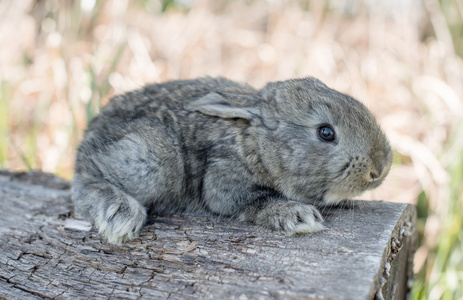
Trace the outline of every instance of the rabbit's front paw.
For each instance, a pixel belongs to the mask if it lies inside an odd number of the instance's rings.
[[[100,217],[96,219],[95,224],[101,234],[106,237],[107,241],[114,244],[120,244],[138,237],[140,231],[146,220],[147,214],[146,209],[138,202],[134,199],[125,199],[125,201],[118,202],[110,204],[106,211]]]
[[[319,211],[314,206],[293,201],[275,201],[267,204],[262,210],[257,213],[255,223],[276,230],[282,231],[288,235],[317,232],[323,230],[324,226],[322,225],[323,219]]]

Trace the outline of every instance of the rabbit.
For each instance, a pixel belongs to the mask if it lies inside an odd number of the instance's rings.
[[[72,196],[76,216],[91,221],[108,242],[118,244],[137,238],[147,218],[148,212],[205,213],[257,224],[290,235],[318,232],[324,229],[322,216],[317,208],[327,205],[335,205],[380,185],[388,173],[392,163],[392,150],[385,135],[368,109],[361,103],[351,97],[331,89],[317,79],[310,77],[269,83],[259,91],[248,85],[221,78],[210,77],[148,85],[138,90],[114,97],[91,122],[78,149],[72,186]]]

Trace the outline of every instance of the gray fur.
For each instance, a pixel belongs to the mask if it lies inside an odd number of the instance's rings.
[[[194,80],[176,81],[152,85],[115,97],[90,124],[83,141],[78,150],[72,193],[76,215],[92,221],[109,242],[118,243],[135,238],[146,221],[148,208],[155,212],[205,212],[223,216],[231,216],[290,234],[315,232],[323,229],[322,218],[315,206],[335,204],[378,186],[387,174],[392,163],[392,154],[388,141],[371,114],[364,105],[350,97],[330,89],[317,79],[307,78],[271,83],[260,90],[222,78],[203,78]],[[330,124],[336,133],[336,140],[332,142],[321,141],[317,130],[324,124]]]

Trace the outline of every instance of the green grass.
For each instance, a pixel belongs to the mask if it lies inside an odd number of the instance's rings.
[[[463,150],[461,146],[463,143],[463,125],[457,124],[454,129],[451,137],[442,154],[442,158],[449,162],[447,169],[450,176],[450,191],[448,205],[439,212],[433,211],[425,194],[421,195],[417,204],[418,220],[419,243],[421,244],[427,240],[423,230],[429,215],[440,214],[441,227],[436,246],[429,253],[425,265],[416,275],[410,299],[463,299]]]

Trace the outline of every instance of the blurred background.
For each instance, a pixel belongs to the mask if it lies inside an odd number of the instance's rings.
[[[1,0],[0,8],[0,168],[18,171],[36,169],[56,174],[67,179],[72,179],[75,151],[88,122],[113,95],[137,88],[148,83],[205,76],[223,76],[259,87],[270,81],[314,75],[331,87],[353,96],[366,104],[375,114],[391,141],[395,152],[394,166],[387,180],[380,189],[367,194],[361,198],[414,203],[418,210],[419,247],[415,259],[415,277],[411,299],[463,299],[463,68],[463,0],[341,0],[337,1],[305,0],[106,0]]]

